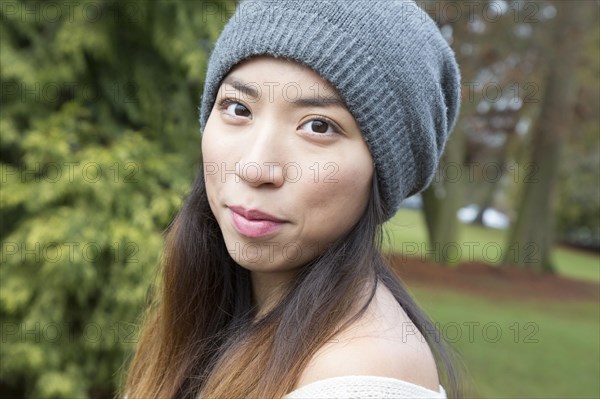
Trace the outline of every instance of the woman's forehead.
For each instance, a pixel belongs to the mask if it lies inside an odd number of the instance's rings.
[[[268,55],[259,55],[246,59],[239,63],[230,70],[223,81],[224,83],[229,75],[234,75],[242,80],[261,83],[299,84],[297,85],[312,87],[312,91],[318,90],[329,97],[340,97],[338,92],[335,87],[310,67],[298,61],[289,58],[279,57],[275,57]]]

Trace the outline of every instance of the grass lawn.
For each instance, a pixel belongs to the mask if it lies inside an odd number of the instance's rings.
[[[461,225],[456,242],[441,248],[458,261],[484,261],[493,265],[501,261],[506,239],[506,231],[470,225]],[[390,242],[384,241],[384,250],[407,254],[412,254],[425,260],[435,260],[433,255],[427,251],[432,250],[427,243],[427,232],[421,211],[417,211],[403,208],[399,210],[395,216],[385,224],[385,229],[389,234]],[[553,256],[559,273],[566,277],[600,282],[600,256],[556,245],[553,252]]]
[[[494,301],[468,294],[410,285],[410,290],[421,305],[439,325],[442,335],[452,342],[462,355],[477,392],[474,397],[491,398],[600,398],[600,319],[599,304],[591,302],[529,301]]]
[[[409,284],[409,288],[417,300],[435,321],[439,323],[440,331],[461,353],[476,391],[473,397],[494,398],[600,398],[600,304],[593,301],[529,300],[508,299],[504,300],[490,299],[474,294],[425,286],[421,283]],[[384,250],[416,256],[429,261],[434,260],[428,250],[426,228],[420,211],[402,209],[385,225],[390,241],[384,243]],[[475,260],[497,265],[501,259],[506,232],[477,226],[462,225],[456,242],[447,250],[454,250],[458,262]],[[600,256],[568,248],[556,246],[553,255],[560,275],[600,283]]]

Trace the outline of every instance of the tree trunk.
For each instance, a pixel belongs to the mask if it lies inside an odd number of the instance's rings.
[[[429,253],[434,253],[435,261],[444,264],[456,263],[460,260],[453,248],[459,243],[458,236],[458,227],[457,212],[462,203],[462,195],[464,191],[464,171],[462,167],[464,157],[465,143],[463,132],[457,127],[448,140],[439,168],[441,172],[440,178],[437,177],[430,187],[422,192],[423,204],[423,214],[429,233]]]
[[[553,31],[549,38],[553,43],[551,52],[545,56],[548,67],[544,84],[544,95],[539,116],[532,136],[530,163],[520,168],[519,175],[522,185],[521,200],[519,204],[517,220],[510,230],[503,262],[539,269],[545,271],[554,271],[551,255],[553,240],[556,181],[560,156],[561,145],[572,128],[570,124],[576,84],[575,72],[581,46],[583,31],[582,27],[587,13],[594,14],[594,10],[583,2],[556,1],[552,4],[558,9]]]
[[[499,176],[485,176],[483,183],[486,187],[485,194],[478,204],[478,209],[477,214],[472,223],[473,224],[484,226],[483,216],[486,210],[494,205],[494,202],[498,188],[501,184],[502,180],[502,176],[506,173],[509,148],[512,137],[516,134],[514,131],[504,133],[506,136],[506,142],[499,151],[494,163],[499,167]]]

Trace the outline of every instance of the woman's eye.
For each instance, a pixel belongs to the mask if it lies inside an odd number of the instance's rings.
[[[244,117],[248,117],[251,115],[249,110],[241,103],[226,99],[220,102],[220,108],[225,110],[231,115]]]
[[[308,121],[301,125],[302,130],[304,130],[314,135],[328,136],[331,135],[340,134],[341,130],[335,123],[324,117],[320,117]],[[229,98],[224,98],[219,103],[219,108],[230,116],[237,117],[244,117],[248,118],[251,117],[251,113],[249,109],[241,103]]]
[[[325,120],[317,119],[313,119],[300,126],[307,126],[303,129],[311,133],[323,135],[329,135],[338,133],[338,128],[331,123]]]

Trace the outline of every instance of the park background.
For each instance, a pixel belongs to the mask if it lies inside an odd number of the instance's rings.
[[[139,333],[138,318],[147,300],[163,244],[163,233],[181,205],[200,163],[199,103],[210,49],[235,8],[236,1],[155,1],[2,1],[0,8],[0,120],[1,216],[0,317],[0,396],[4,398],[111,398]],[[461,352],[472,384],[472,398],[600,398],[600,97],[600,3],[595,0],[559,1],[480,0],[476,1],[416,1],[436,22],[456,53],[463,79],[461,113],[432,186],[421,195],[406,200],[402,209],[386,225],[389,260],[421,305],[439,324],[441,333]]]

